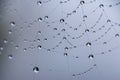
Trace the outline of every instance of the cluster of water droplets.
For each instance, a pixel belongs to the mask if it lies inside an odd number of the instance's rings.
[[[70,51],[75,50],[73,49],[78,49],[81,47],[86,47],[86,50],[90,50],[90,53],[92,53],[92,47],[96,46],[98,41],[98,42],[103,39],[108,33],[109,35],[110,30],[115,26],[120,27],[120,24],[113,21],[109,19],[106,20],[105,24],[98,28],[96,28],[97,26],[100,22],[102,19],[104,13],[105,16],[105,11],[104,7],[108,7],[111,8],[111,7],[119,5],[119,3],[114,4],[112,5],[108,5],[100,4],[98,5],[99,9],[102,9],[102,11],[100,15],[98,17],[97,21],[95,21],[94,25],[90,27],[87,27],[86,24],[86,19],[87,21],[90,15],[85,15],[84,11],[82,12],[83,14],[82,20],[77,27],[74,27],[74,25],[69,25],[72,23],[66,21],[73,15],[78,13],[78,11],[80,8],[84,9],[82,7],[88,4],[89,2],[88,2],[84,0],[80,0],[76,9],[71,12],[69,12],[65,13],[65,17],[62,16],[61,18],[55,18],[58,20],[48,20],[53,16],[49,15],[46,15],[36,18],[37,19],[32,21],[34,22],[27,23],[26,22],[27,26],[31,26],[34,31],[33,26],[34,28],[36,24],[40,23],[41,26],[42,24],[42,28],[46,28],[52,30],[51,32],[55,32],[55,34],[52,34],[52,38],[53,40],[56,39],[57,44],[51,43],[48,36],[44,36],[44,34],[50,34],[46,32],[41,29],[42,30],[37,30],[36,35],[31,35],[29,36],[33,36],[34,39],[24,39],[24,42],[22,41],[24,43],[30,42],[28,43],[31,45],[24,48],[22,46],[22,50],[25,52],[27,52],[29,50],[33,50],[37,48],[38,50],[38,52],[43,50],[49,52],[51,52],[57,54],[61,54],[66,58],[71,57]],[[5,38],[4,38],[1,43],[0,48],[0,55],[2,55],[2,50],[3,52],[4,48],[2,45],[3,44],[7,46],[7,44],[14,44],[14,49],[19,50],[20,50],[21,46],[19,44],[15,44],[9,41],[9,39]],[[9,21],[10,30],[9,28],[8,33],[10,36],[14,35],[13,33],[18,31],[16,31],[20,25],[15,22],[16,21],[11,21],[10,23]],[[87,58],[89,58],[91,60],[95,59],[95,57],[99,54],[106,54],[111,52],[116,48],[112,48],[105,51],[98,52],[94,54],[95,53],[91,54],[87,53],[86,59]],[[105,45],[109,44],[110,42],[116,38],[118,39],[120,36],[118,32],[115,32],[114,36],[108,41],[104,41],[104,40],[99,44]],[[94,40],[90,40],[89,38],[89,34],[97,34],[97,32],[99,32],[103,30],[104,28],[105,30],[105,32],[101,33],[99,37],[98,35]],[[38,7],[48,3],[52,2],[52,0],[45,1],[41,0],[36,2]],[[83,75],[90,71],[95,67],[97,66],[95,62],[94,62],[92,67],[85,71],[78,74],[77,75]],[[66,43],[70,46],[66,46],[66,45],[59,50],[64,50],[63,51],[63,53],[59,53],[59,51],[57,53],[57,49],[60,49],[58,48],[62,46],[60,45],[64,45],[64,43]],[[72,0],[70,0],[63,1],[61,0],[59,5],[68,4]],[[36,66],[32,68],[34,73],[39,73],[39,67]],[[14,54],[9,54],[7,55],[8,59],[12,60],[14,58]],[[79,34],[77,35],[71,35],[72,31],[77,33],[78,30],[79,32]],[[81,41],[83,37],[87,37],[86,41],[82,43]],[[74,51],[77,53],[82,54],[86,54],[86,53],[78,51]],[[96,12],[98,8],[94,9],[91,14],[95,13]],[[50,46],[48,47],[47,48],[45,44],[48,42],[49,42]],[[75,44],[74,45],[75,40],[79,40],[79,43]],[[92,0],[94,1],[90,1],[90,3],[91,4],[94,2],[96,2],[96,0]],[[82,27],[84,24],[86,28],[84,30]],[[76,56],[75,58],[79,58],[80,60],[80,56]],[[79,31],[81,28],[83,32],[81,32]],[[72,76],[77,76],[75,75],[77,74],[73,74]],[[59,38],[61,39],[57,39],[57,38],[61,37]],[[69,31],[70,29],[71,31],[71,32]],[[20,32],[21,34],[23,33],[21,32]],[[19,35],[20,37],[22,36],[20,35]],[[105,28],[108,27],[107,29]],[[109,25],[106,25],[107,24]],[[46,26],[43,26],[44,25]],[[60,41],[57,41],[58,40]]]

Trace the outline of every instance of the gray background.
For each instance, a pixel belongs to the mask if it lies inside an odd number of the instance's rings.
[[[43,4],[38,4],[36,0],[0,0],[0,80],[120,80],[120,41],[120,37],[115,35],[120,33],[120,6],[119,4],[120,0],[96,0],[91,1],[89,0],[85,0],[85,4],[81,5],[80,0],[41,0]],[[36,66],[39,68],[39,72],[37,73],[32,70]],[[90,47],[86,46],[86,42],[91,42],[92,45]],[[91,54],[95,55],[93,59],[89,59],[88,56]],[[37,45],[41,45],[42,47],[40,50]],[[103,7],[98,6],[101,4],[105,4]],[[63,23],[60,22],[60,19],[64,19]],[[85,32],[85,29],[89,29],[89,32]],[[42,17],[42,21],[37,20]],[[68,50],[63,49],[68,46]],[[65,53],[69,54],[66,56],[63,54]],[[110,19],[110,23],[106,21]],[[82,16],[87,15],[87,18]],[[64,36],[68,39],[63,39]],[[68,12],[70,15],[67,17]],[[16,23],[11,25],[12,22]],[[109,7],[110,4],[113,7]],[[45,18],[46,15],[49,18]],[[94,27],[91,29],[92,25]],[[81,33],[82,37],[80,38]],[[59,2],[61,1],[64,3]]]

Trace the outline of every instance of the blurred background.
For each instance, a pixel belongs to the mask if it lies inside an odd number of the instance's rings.
[[[120,80],[120,65],[119,60],[120,62],[120,14],[120,0],[0,0],[0,80]]]

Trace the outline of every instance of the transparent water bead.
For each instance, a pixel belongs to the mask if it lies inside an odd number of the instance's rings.
[[[1,46],[0,49],[1,51],[5,49]]]
[[[102,4],[99,5],[100,9],[101,8],[105,6]]]
[[[103,44],[107,44],[107,42],[103,42]]]
[[[88,57],[89,59],[93,59],[94,57],[93,53],[92,55],[91,53]]]
[[[13,28],[15,26],[15,22],[10,22],[10,24]]]
[[[89,32],[89,29],[85,29],[85,32]]]
[[[18,49],[19,47],[19,45],[17,45],[16,44],[15,49]]]
[[[41,31],[38,31],[38,34],[41,34]]]
[[[5,39],[3,41],[5,44],[9,42],[7,41],[9,40]]]
[[[111,22],[110,18],[109,20],[108,18],[107,22]]]
[[[33,69],[34,74],[35,73],[39,73],[39,69],[36,65]]]
[[[47,19],[50,17],[46,16],[43,18]]]
[[[42,22],[43,19],[40,17],[38,19],[39,22]]]
[[[65,47],[64,50],[66,51],[70,48],[67,47]]]
[[[12,34],[12,30],[8,30],[8,34]]]
[[[64,56],[68,56],[68,53],[64,53]]]
[[[87,42],[86,45],[86,46],[90,47],[92,45],[91,42]]]
[[[81,0],[80,3],[81,5],[85,4],[85,1]]]
[[[42,49],[42,46],[40,45],[37,46],[38,49]]]
[[[37,4],[41,6],[42,5],[42,1],[37,1]]]
[[[63,31],[63,32],[67,30],[63,28],[61,31]]]
[[[87,15],[84,15],[83,17],[84,19],[87,18]]]
[[[27,51],[27,48],[24,48],[23,50],[24,52]]]
[[[68,37],[64,37],[62,38],[66,40],[67,38]]]
[[[9,59],[13,59],[13,55],[11,54],[9,55],[8,56]]]
[[[60,23],[63,23],[65,20],[64,19],[60,19]]]
[[[119,34],[115,34],[115,37],[119,37],[120,35]]]
[[[38,39],[36,40],[39,42],[42,40]]]

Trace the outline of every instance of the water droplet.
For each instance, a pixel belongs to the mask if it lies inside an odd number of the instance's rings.
[[[101,52],[101,54],[105,54],[105,52]]]
[[[38,42],[40,42],[40,39],[37,39]]]
[[[109,7],[112,7],[112,5],[109,5]]]
[[[60,33],[56,34],[59,35],[60,35]]]
[[[74,10],[73,13],[76,13],[76,10]]]
[[[66,29],[62,29],[61,31],[66,31]]]
[[[49,52],[52,50],[48,49],[46,50]]]
[[[111,22],[110,18],[109,20],[108,18],[107,22]]]
[[[60,19],[60,23],[63,23],[65,20],[64,19]]]
[[[108,50],[108,52],[112,52],[112,50]]]
[[[102,4],[99,5],[100,9],[101,8],[105,6]]]
[[[76,28],[74,28],[74,30],[79,30]]]
[[[34,72],[37,73],[39,72],[39,68],[35,66],[33,69]]]
[[[13,59],[13,55],[11,54],[9,55],[8,56],[9,59]]]
[[[10,24],[13,28],[15,26],[15,22],[10,22]]]
[[[18,49],[19,47],[20,46],[16,45],[15,48]]]
[[[3,41],[5,44],[8,43],[7,39],[4,39]]]
[[[77,46],[73,46],[73,48],[77,48]]]
[[[76,76],[74,73],[72,76]]]
[[[60,41],[59,44],[62,44],[62,41]]]
[[[43,18],[47,19],[50,17],[46,16]]]
[[[38,49],[42,49],[42,46],[40,45],[37,46]]]
[[[87,15],[84,15],[83,18],[87,18]]]
[[[70,48],[66,47],[63,49],[67,51],[67,50]]]
[[[80,3],[81,5],[85,4],[85,1],[81,0]]]
[[[38,31],[38,34],[41,34],[41,31]]]
[[[96,31],[93,31],[93,33],[96,33]]]
[[[38,6],[39,5],[42,5],[42,1],[37,1]]]
[[[8,30],[8,34],[12,34],[12,30]]]
[[[94,57],[93,53],[92,55],[91,53],[88,57],[89,59],[93,59]]]
[[[43,19],[41,17],[37,19],[39,20],[37,21],[42,22]]]
[[[64,2],[62,1],[58,2],[61,4]]]
[[[107,44],[107,42],[103,42],[103,44]]]
[[[86,45],[86,46],[90,47],[92,45],[91,42],[87,42]]]
[[[95,66],[97,66],[97,64],[92,65]]]
[[[5,49],[1,46],[0,49],[1,50]]]
[[[23,51],[25,52],[27,49],[28,48],[24,48]]]
[[[89,32],[89,29],[85,29],[85,32]]]
[[[77,55],[75,58],[79,58]]]
[[[67,37],[63,37],[63,39],[67,39]]]
[[[28,42],[28,40],[26,39],[24,39],[24,42]]]
[[[57,28],[53,28],[53,30],[57,30]]]
[[[119,34],[115,34],[115,37],[119,37],[120,35]]]
[[[46,41],[49,39],[45,38],[43,39]]]
[[[68,56],[68,53],[64,53],[64,56]]]

